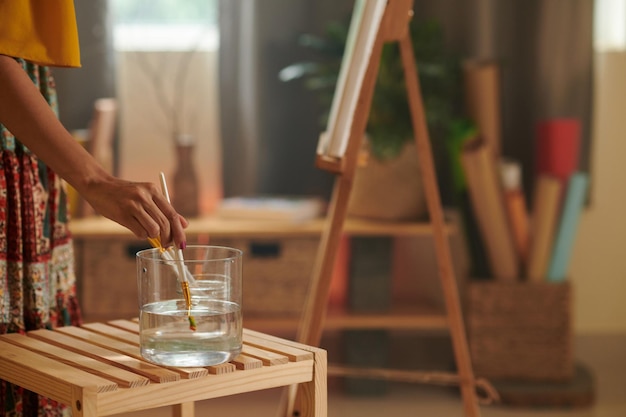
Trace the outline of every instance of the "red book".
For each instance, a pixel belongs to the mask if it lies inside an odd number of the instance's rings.
[[[351,253],[350,248],[350,238],[346,235],[342,235],[340,239],[336,255],[331,281],[328,299],[329,306],[334,307],[345,308],[347,303],[348,295],[348,286],[349,266]]]
[[[535,175],[548,175],[556,177],[563,181],[567,181],[573,172],[578,169],[580,146],[580,135],[581,127],[579,119],[561,118],[563,119],[550,119],[539,122],[537,126],[537,134],[535,150],[536,171]]]

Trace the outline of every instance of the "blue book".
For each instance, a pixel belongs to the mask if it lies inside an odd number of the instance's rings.
[[[559,224],[547,276],[548,282],[561,282],[565,280],[568,270],[573,245],[588,187],[589,179],[587,173],[575,172],[571,177],[568,183],[561,220]]]

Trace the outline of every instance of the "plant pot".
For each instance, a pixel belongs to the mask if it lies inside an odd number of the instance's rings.
[[[427,217],[427,210],[415,143],[410,140],[397,157],[382,162],[371,156],[364,158],[367,162],[358,166],[356,170],[347,210],[348,216],[381,220],[418,220]],[[362,152],[368,153],[366,140]]]

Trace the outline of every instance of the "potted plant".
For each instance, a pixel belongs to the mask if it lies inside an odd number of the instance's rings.
[[[424,215],[426,211],[418,168],[403,69],[398,44],[392,43],[384,45],[370,112],[364,149],[371,157],[366,167],[358,167],[348,210],[351,215],[399,220],[416,218]],[[442,27],[436,22],[413,20],[409,26],[414,49],[428,126],[435,153],[441,150],[435,143],[442,142],[460,111],[461,83],[459,60],[445,50]],[[282,69],[278,77],[287,83],[302,79],[306,88],[316,93],[323,111],[320,123],[325,128],[338,76],[349,27],[349,21],[329,23],[323,36],[304,34],[299,36],[298,43],[303,47],[315,53],[314,59],[294,63]],[[395,185],[390,187],[384,178],[386,171]],[[375,207],[381,202],[388,203],[385,207]],[[380,192],[374,189],[380,183]]]

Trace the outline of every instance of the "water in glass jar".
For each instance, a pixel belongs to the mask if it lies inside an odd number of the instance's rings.
[[[194,301],[190,312],[196,323],[196,330],[191,330],[189,324],[188,310],[183,299],[156,302],[144,305],[140,313],[140,341],[142,357],[152,362],[168,366],[187,367],[205,366],[214,365],[226,362],[237,356],[241,351],[242,329],[242,318],[240,305],[229,301],[219,300],[210,300]]]

